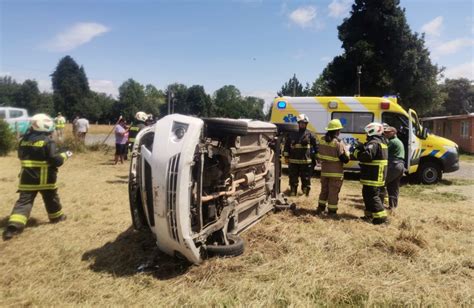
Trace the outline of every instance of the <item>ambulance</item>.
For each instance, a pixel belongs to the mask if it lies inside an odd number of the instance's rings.
[[[396,97],[289,97],[285,96],[275,98],[272,105],[271,116],[271,122],[275,124],[283,124],[296,123],[296,117],[300,114],[306,114],[309,118],[308,129],[320,137],[326,133],[325,128],[330,119],[339,119],[345,128],[341,130],[340,137],[349,147],[356,142],[366,142],[364,127],[371,122],[387,123],[398,130],[398,137],[405,146],[406,156],[405,160],[407,173],[411,175],[424,184],[432,184],[441,180],[443,173],[453,172],[459,169],[458,145],[450,140],[430,133],[420,123],[416,112],[411,109],[405,110],[397,102]],[[360,168],[358,162],[351,160],[345,167],[350,170],[356,170]]]

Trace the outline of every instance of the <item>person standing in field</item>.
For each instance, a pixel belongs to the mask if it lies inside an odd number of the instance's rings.
[[[401,179],[405,170],[405,151],[404,146],[401,140],[397,136],[397,131],[395,127],[388,127],[384,128],[384,135],[388,140],[388,164],[387,177],[385,181],[389,199],[388,204],[388,208],[391,210],[395,210],[398,205],[398,201],[400,182]]]
[[[76,115],[73,120],[72,123],[72,131],[74,139],[78,138],[77,137],[77,120],[80,118],[78,117],[80,116]]]
[[[134,142],[136,137],[140,130],[147,126],[146,123],[148,116],[145,112],[140,111],[135,114],[135,120],[132,124],[129,129],[128,142],[128,150],[132,152]]]
[[[372,219],[372,224],[381,224],[387,222],[387,215],[381,197],[382,195],[381,190],[384,188],[387,171],[388,147],[386,143],[386,139],[383,135],[384,129],[381,123],[374,122],[369,124],[364,128],[367,135],[367,140],[365,144],[357,144],[353,152],[353,156],[359,160],[361,169],[360,176],[360,182],[363,184],[362,193],[365,205],[365,216],[362,218],[368,220]]]
[[[6,228],[3,233],[3,239],[8,240],[21,233],[25,228],[33,206],[34,201],[38,193],[41,193],[48,215],[50,222],[55,223],[65,220],[66,217],[62,210],[62,206],[57,191],[57,184],[56,184],[58,169],[68,158],[72,156],[72,152],[69,151],[58,153],[56,149],[56,145],[54,141],[51,137],[54,127],[53,120],[48,116],[44,114],[37,114],[32,117],[30,131],[21,139],[18,149],[18,156],[21,162],[21,171],[19,176],[20,180],[18,190],[20,195],[9,217]]]
[[[76,126],[76,130],[78,138],[82,143],[85,143],[85,138],[90,126],[89,127],[89,122],[86,118],[82,117],[79,117],[76,122],[75,124]]]
[[[115,147],[116,145],[115,158],[114,165],[116,165],[120,159],[120,163],[123,164],[124,156],[125,154],[126,156],[126,151],[128,134],[128,130],[126,127],[125,121],[122,117],[115,127],[114,132],[115,130]]]
[[[332,119],[326,128],[326,134],[320,139],[317,156],[319,161],[321,161],[321,191],[319,197],[316,213],[319,214],[324,212],[327,204],[329,215],[337,215],[339,195],[343,182],[343,164],[348,163],[349,161],[349,154],[346,150],[345,145],[338,137],[343,127],[339,119]]]
[[[299,128],[298,132],[290,133],[286,139],[284,150],[284,158],[289,167],[290,194],[296,196],[298,186],[299,178],[301,178],[301,184],[303,193],[308,197],[311,187],[312,159],[317,153],[317,145],[316,140],[312,133],[307,129],[307,125],[309,122],[309,118],[304,114],[300,114],[297,118]]]
[[[64,136],[63,134],[66,122],[66,119],[62,115],[60,111],[59,113],[58,111],[57,116],[54,120],[55,126],[56,135],[59,141],[63,141]]]

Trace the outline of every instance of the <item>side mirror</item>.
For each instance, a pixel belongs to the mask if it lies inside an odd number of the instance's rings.
[[[423,127],[421,132],[421,136],[420,136],[422,139],[426,139],[428,135],[428,129],[424,127]]]

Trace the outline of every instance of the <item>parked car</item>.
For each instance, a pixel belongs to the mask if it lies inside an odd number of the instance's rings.
[[[26,109],[17,108],[11,107],[0,107],[0,118],[8,123],[13,132],[17,132],[21,135],[25,134],[29,127],[30,123],[28,113]]]
[[[202,119],[176,114],[161,118],[155,125],[145,128],[137,135],[133,148],[129,179],[129,198],[134,229],[151,231],[160,250],[170,255],[184,257],[191,262],[198,264],[209,255],[238,255],[244,252],[244,244],[239,234],[254,224],[270,211],[276,208],[287,207],[286,201],[280,193],[279,137],[277,139],[277,125],[260,121],[214,118]]]

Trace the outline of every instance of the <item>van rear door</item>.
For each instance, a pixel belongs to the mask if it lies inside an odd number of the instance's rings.
[[[409,126],[408,141],[408,152],[407,167],[410,174],[417,171],[420,159],[421,151],[420,140],[417,136],[417,133],[420,128],[418,117],[415,111],[411,109],[408,110],[409,117],[408,126]]]

